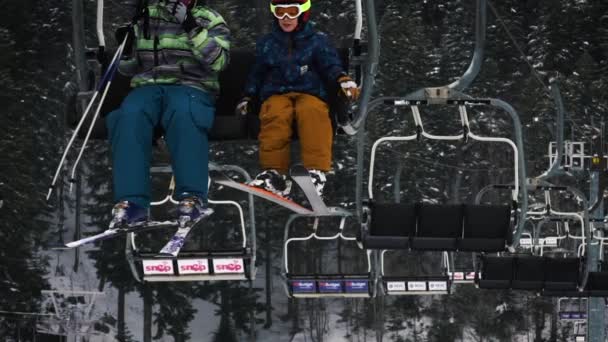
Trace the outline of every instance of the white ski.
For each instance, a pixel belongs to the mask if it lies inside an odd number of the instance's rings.
[[[67,243],[64,245],[68,248],[73,248],[81,246],[90,243],[114,237],[119,236],[132,232],[137,232],[149,230],[154,229],[169,228],[176,227],[178,224],[174,221],[165,221],[161,222],[155,221],[149,221],[126,227],[110,228],[98,234]]]

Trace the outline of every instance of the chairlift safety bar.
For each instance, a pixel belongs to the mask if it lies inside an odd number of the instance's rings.
[[[306,241],[314,239],[314,240],[327,241],[340,239],[345,241],[349,241],[356,242],[358,238],[354,237],[348,237],[343,234],[343,229],[346,221],[346,217],[342,217],[341,219],[338,233],[330,236],[321,236],[317,234],[317,230],[319,221],[319,218],[315,218],[313,225],[313,233],[307,236],[303,237],[295,237],[286,239],[283,250],[285,273],[289,275],[289,267],[288,256],[289,244],[293,242],[299,242]],[[368,266],[367,272],[371,273],[371,250],[365,250],[367,258]]]
[[[106,44],[105,43],[105,38],[103,30],[104,22],[104,0],[97,0],[97,12],[96,27],[99,45],[100,48],[104,48]]]
[[[372,147],[370,160],[368,184],[368,197],[373,200],[373,181],[375,164],[376,152],[379,145],[387,141],[408,141],[415,140],[422,136],[432,140],[438,140],[449,141],[462,140],[468,137],[481,142],[498,142],[507,144],[514,150],[514,188],[512,192],[512,199],[517,202],[519,191],[519,155],[517,147],[514,142],[507,138],[495,137],[484,137],[476,135],[470,131],[469,121],[465,105],[458,105],[461,122],[466,131],[458,135],[437,135],[431,134],[425,131],[421,116],[417,105],[411,105],[412,114],[418,133],[407,136],[394,136],[381,138],[375,141]]]

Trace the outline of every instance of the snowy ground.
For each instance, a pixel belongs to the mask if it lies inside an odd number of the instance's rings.
[[[98,247],[87,245],[78,250],[48,251],[42,253],[50,259],[51,272],[49,274],[49,282],[53,290],[60,291],[98,291],[99,280],[97,276],[93,261],[88,256],[87,251]],[[190,325],[193,341],[206,341],[211,338],[213,330],[217,328],[220,319],[214,315],[216,306],[208,302],[196,299],[192,305],[199,311]],[[125,311],[126,322],[128,330],[137,341],[143,341],[143,301],[138,293],[132,292],[126,295]],[[102,291],[103,295],[98,297],[95,301],[91,316],[91,320],[97,320],[106,314],[116,318],[118,291],[107,284]],[[63,234],[67,242],[74,234],[74,221],[73,212],[66,212],[66,225],[67,231]],[[110,333],[98,336],[91,336],[89,342],[114,342],[115,330]],[[73,271],[75,253],[79,253],[78,273]],[[170,342],[174,340],[169,337],[165,337],[159,342]],[[83,222],[88,222],[88,218],[83,216]]]

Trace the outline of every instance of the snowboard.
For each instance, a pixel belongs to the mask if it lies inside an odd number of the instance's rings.
[[[209,173],[213,181],[219,184],[255,195],[291,210],[297,214],[308,215],[314,215],[314,211],[301,205],[300,204],[282,196],[280,196],[269,191],[252,186],[244,183],[240,183],[234,180],[224,173],[218,170],[210,170]]]

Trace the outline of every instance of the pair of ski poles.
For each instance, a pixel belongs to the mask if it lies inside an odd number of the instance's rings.
[[[95,101],[99,95],[103,87],[103,91],[90,125],[76,160],[71,170],[70,185],[70,191],[71,193],[77,167],[81,159],[91,134],[94,128],[106,96],[112,82],[112,80],[119,65],[128,37],[126,34],[114,55],[106,71],[102,77],[98,86],[87,106],[68,143],[64,151],[47,194],[46,199],[48,201],[56,185],[57,180],[66,159],[67,155],[71,148],[81,128],[88,116]]]

